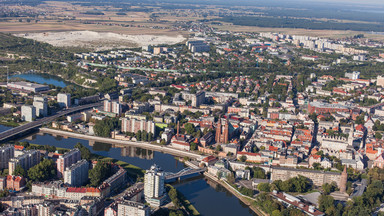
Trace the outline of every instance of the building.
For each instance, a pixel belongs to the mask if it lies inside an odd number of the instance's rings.
[[[57,101],[60,107],[65,107],[67,108],[71,106],[71,94],[65,93],[59,93],[57,96]]]
[[[209,132],[203,136],[202,137],[201,139],[200,137],[200,142],[203,147],[207,147],[208,146],[213,142],[214,138],[214,137],[213,133]]]
[[[310,114],[314,113],[319,114],[332,113],[339,112],[346,113],[350,113],[350,108],[346,106],[338,104],[332,104],[316,102],[312,102],[308,104],[308,110]]]
[[[107,112],[114,113],[118,115],[121,115],[122,111],[122,106],[119,102],[115,101],[105,100],[104,103],[104,111]]]
[[[4,169],[8,169],[9,164],[8,164],[10,159],[14,157],[14,153],[15,149],[13,145],[5,145],[0,147],[0,170]]]
[[[36,117],[36,108],[34,106],[28,105],[23,105],[21,108],[21,118],[23,121],[27,121],[32,122]]]
[[[41,156],[40,151],[36,150],[28,150],[30,151],[25,151],[24,154],[14,158],[11,158],[9,161],[9,175],[13,175],[14,172],[17,166],[19,165],[26,171],[32,167],[36,165],[40,162],[41,158]]]
[[[113,191],[119,188],[125,184],[127,180],[127,171],[123,168],[119,166],[117,166],[118,168],[117,172],[113,175],[104,181],[103,184],[105,184],[109,185],[110,189],[110,191]]]
[[[0,177],[0,190],[4,190],[6,188],[6,184],[7,182],[5,177]]]
[[[136,133],[139,131],[145,131],[148,133],[156,134],[155,133],[155,123],[152,121],[143,120],[139,120],[132,118],[131,119],[127,118],[121,118],[122,123],[121,124],[121,131],[125,133],[125,132],[129,132]]]
[[[7,87],[10,89],[14,89],[19,91],[28,92],[40,92],[49,90],[49,88],[47,85],[43,85],[32,83],[22,81],[20,82],[11,82],[7,84]]]
[[[311,180],[315,186],[321,186],[326,183],[330,184],[335,181],[340,189],[341,183],[341,176],[343,176],[339,173],[333,172],[329,172],[301,169],[288,168],[278,167],[272,167],[271,170],[271,181],[280,180],[285,181],[296,176],[301,175]]]
[[[120,216],[128,216],[126,215],[133,216],[149,216],[151,211],[150,212],[150,207],[145,205],[141,203],[130,201],[123,201],[125,202],[118,203],[118,208],[117,215]]]
[[[48,102],[46,97],[40,96],[34,96],[33,106],[35,107],[36,116],[39,117],[44,117],[48,115]]]
[[[345,77],[352,80],[356,80],[360,78],[360,72],[356,71],[351,72],[353,73],[349,73],[347,72],[345,73]]]
[[[24,177],[20,176],[16,176],[8,175],[7,177],[6,184],[6,188],[13,191],[19,191],[26,185],[26,181]]]
[[[88,180],[88,178],[89,164],[87,160],[82,160],[75,163],[68,167],[66,169],[64,172],[64,183],[68,184],[70,186],[75,187],[79,187],[84,185]]]
[[[222,118],[220,118],[218,123],[216,127],[216,134],[215,139],[216,143],[228,143],[234,131],[234,129],[233,127],[229,122],[227,118],[224,122]]]
[[[144,178],[144,194],[146,202],[150,203],[150,205],[157,206],[161,206],[166,198],[164,184],[165,177],[164,174],[160,168],[156,164],[150,167],[150,169],[146,171]]]
[[[377,77],[377,81],[376,85],[379,86],[384,87],[384,76],[379,76]]]
[[[289,207],[293,206],[293,207],[298,209],[305,213],[306,215],[315,216],[321,216],[325,215],[324,213],[316,209],[315,208],[314,206],[303,203],[300,199],[296,197],[283,192],[284,193],[282,193],[275,190],[271,193],[272,198],[273,197],[284,204],[284,206]]]
[[[210,46],[205,43],[205,42],[201,40],[197,40],[195,41],[188,41],[187,40],[186,45],[190,51],[194,53],[197,52],[208,52],[210,50]]]
[[[54,204],[50,202],[45,202],[39,205],[38,206],[38,215],[41,216],[49,216],[53,215],[54,209]]]
[[[186,91],[182,91],[181,93],[184,101],[191,101],[191,105],[194,107],[198,107],[205,102],[205,92],[203,91],[201,91],[195,94]]]
[[[77,149],[72,149],[72,150],[62,155],[61,154],[57,160],[57,174],[58,178],[63,178],[64,171],[65,171],[67,167],[69,167],[73,164],[80,160],[81,160],[81,155],[80,150],[76,148]]]

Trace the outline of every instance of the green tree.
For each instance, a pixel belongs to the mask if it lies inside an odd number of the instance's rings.
[[[261,168],[259,167],[254,167],[253,170],[253,176],[254,178],[265,179],[266,177],[265,171]]]
[[[145,131],[143,130],[141,134],[141,141],[147,141],[148,135],[147,131]]]
[[[40,182],[52,179],[53,178],[56,176],[56,165],[54,161],[49,159],[45,159],[38,164],[28,170],[28,177],[31,181],[36,182]]]
[[[382,134],[379,132],[375,132],[375,138],[381,140],[382,138]]]
[[[187,134],[191,135],[194,134],[195,130],[195,129],[194,125],[190,123],[186,123],[184,126],[184,128],[187,133]]]
[[[15,168],[14,173],[13,171],[12,175],[26,177],[26,173],[24,169],[23,169],[21,165],[17,165]]]
[[[222,148],[221,145],[217,145],[216,147],[216,151],[220,152],[221,150],[222,152]]]
[[[282,213],[278,210],[274,210],[271,215],[272,216],[282,216]]]
[[[142,133],[140,129],[135,135],[136,135],[136,137],[137,141],[141,141],[142,135],[141,136]]]
[[[240,161],[243,162],[245,162],[247,159],[248,158],[244,155],[240,157]]]
[[[79,141],[74,147],[74,148],[78,148],[80,150],[81,154],[81,158],[89,161],[91,159],[91,155],[92,155],[89,149],[81,144]]]
[[[178,193],[176,189],[173,187],[169,190],[168,195],[175,206],[176,208],[180,208],[181,204],[181,203],[178,197]]]
[[[337,184],[334,182],[330,183],[332,184],[327,183],[323,184],[322,187],[323,190],[325,195],[328,195],[333,192],[337,190]]]
[[[148,134],[148,140],[147,141],[149,142],[153,140],[153,134],[154,133],[150,132]]]
[[[197,144],[195,142],[191,142],[193,143],[190,143],[190,149],[193,151],[197,150]]]
[[[320,195],[318,199],[320,200],[318,200],[319,206],[319,210],[324,212],[326,210],[329,208],[334,206],[334,199],[333,197],[329,195],[323,195],[325,194],[321,195]]]
[[[95,167],[89,171],[90,186],[95,187],[99,186],[102,182],[112,175],[112,168],[110,163],[107,163],[102,161],[98,161]]]
[[[259,191],[268,192],[270,192],[271,188],[269,183],[259,183],[257,187]]]

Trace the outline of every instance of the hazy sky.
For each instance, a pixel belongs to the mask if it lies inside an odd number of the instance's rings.
[[[311,2],[309,1],[316,2],[325,2],[338,3],[336,2],[345,3],[351,3],[368,4],[375,4],[384,5],[384,0],[301,0],[305,2]],[[285,0],[282,0],[283,1]]]

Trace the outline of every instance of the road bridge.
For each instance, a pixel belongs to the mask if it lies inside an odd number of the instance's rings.
[[[102,102],[98,102],[96,103],[88,104],[74,107],[61,111],[58,112],[54,115],[42,118],[32,122],[27,123],[22,125],[5,131],[1,133],[0,134],[0,142],[3,142],[20,134],[22,134],[29,131],[33,129],[35,129],[43,125],[51,122],[60,117],[87,109],[89,109],[93,107],[102,105]]]

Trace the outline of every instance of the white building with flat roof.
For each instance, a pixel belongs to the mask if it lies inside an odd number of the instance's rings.
[[[32,122],[36,117],[36,108],[34,106],[28,105],[23,105],[21,108],[21,118],[23,121],[27,121]]]
[[[8,88],[17,90],[27,92],[38,92],[45,91],[49,90],[49,86],[45,85],[38,84],[26,82],[24,81],[20,81],[22,82],[11,82],[7,84],[7,86]]]
[[[37,117],[41,117],[49,115],[48,114],[48,102],[46,97],[40,96],[34,96],[33,106],[35,107],[36,115]]]
[[[60,107],[67,107],[67,108],[71,106],[71,94],[65,93],[59,93],[57,96],[57,101]]]

